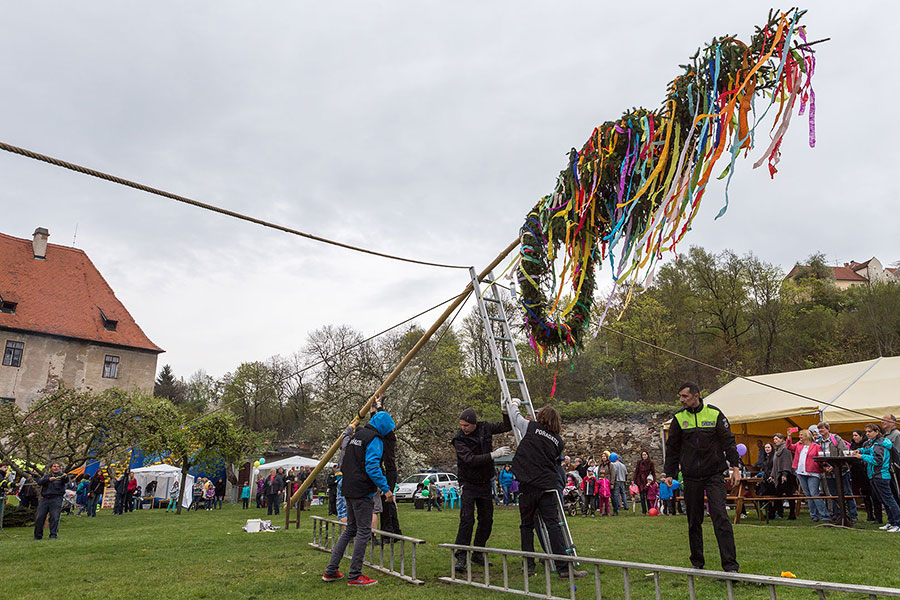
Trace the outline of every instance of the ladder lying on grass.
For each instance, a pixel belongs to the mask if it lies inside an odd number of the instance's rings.
[[[470,275],[491,354],[493,364],[499,380],[502,395],[501,406],[507,406],[512,397],[509,385],[518,385],[518,392],[516,396],[534,420],[535,413],[527,387],[498,285],[495,280],[493,272],[489,272],[486,279],[479,280],[474,268],[470,267]],[[566,552],[569,556],[577,556],[575,548],[560,495],[556,489],[544,491],[554,496],[558,509],[558,522],[562,531]],[[547,553],[552,553],[546,526],[539,514],[536,514],[539,541]],[[521,442],[521,433],[513,427],[513,434],[517,445]],[[488,286],[482,293],[481,287],[482,282]]]

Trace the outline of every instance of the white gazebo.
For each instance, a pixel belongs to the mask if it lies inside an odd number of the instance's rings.
[[[168,500],[169,492],[176,481],[181,482],[181,468],[163,463],[131,469],[138,484],[144,489],[152,481],[157,481],[157,486],[154,497]],[[186,490],[182,495],[182,507],[189,508],[192,502],[192,495],[191,491],[195,476],[188,474],[184,486]]]

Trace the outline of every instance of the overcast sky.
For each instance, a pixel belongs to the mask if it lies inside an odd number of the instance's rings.
[[[659,107],[666,85],[701,44],[727,32],[746,39],[768,14],[760,3],[395,1],[391,2],[19,2],[5,7],[0,36],[0,140],[326,237],[423,260],[483,266],[515,237],[525,214],[538,198],[549,193],[571,147],[581,147],[594,127],[634,106]],[[27,239],[38,225],[50,229],[50,242],[83,248],[149,337],[167,351],[159,359],[185,378],[200,367],[218,377],[243,362],[293,352],[321,325],[346,323],[370,335],[457,293],[467,284],[467,272],[403,264],[338,249],[173,202],[7,153],[0,153],[0,231]],[[834,263],[878,257],[885,265],[900,260],[895,192],[898,157],[896,8],[886,3],[816,2],[805,18],[810,39],[832,38],[817,47],[817,148],[808,148],[806,120],[794,118],[774,182],[764,168],[750,168],[765,146],[737,164],[726,217],[713,221],[724,200],[721,185],[712,185],[682,249],[696,243],[712,251],[752,252],[785,268],[820,250]]]

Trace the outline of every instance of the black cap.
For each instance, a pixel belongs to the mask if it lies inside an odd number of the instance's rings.
[[[469,407],[462,412],[460,416],[460,420],[464,421],[470,424],[477,424],[477,418],[474,408]]]

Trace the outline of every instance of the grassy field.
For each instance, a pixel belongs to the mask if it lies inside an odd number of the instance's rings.
[[[449,573],[449,554],[436,544],[453,541],[458,520],[458,510],[426,513],[404,503],[399,510],[404,533],[427,540],[418,561],[419,576],[428,583],[418,587],[368,569],[364,572],[380,580],[378,585],[365,589],[348,589],[344,583],[324,584],[319,578],[329,556],[306,545],[311,541],[311,523],[298,530],[248,534],[240,529],[247,518],[264,517],[264,511],[230,506],[220,511],[202,511],[178,515],[146,510],[115,517],[106,509],[95,518],[63,516],[58,540],[33,541],[31,528],[4,529],[0,537],[0,598],[150,598],[283,599],[364,597],[428,600],[476,599],[513,596],[436,581]],[[854,531],[812,526],[805,514],[800,520],[761,524],[753,516],[735,528],[741,571],[774,576],[789,570],[800,578],[884,586],[900,587],[900,535],[877,531],[867,524]],[[681,517],[644,517],[630,513],[616,518],[571,518],[571,527],[581,555],[689,567],[685,518]],[[510,548],[519,547],[518,510],[500,507],[496,510],[491,546]],[[608,568],[601,575],[605,598],[623,598],[621,570]],[[687,598],[687,583],[681,578],[663,576],[663,598]],[[633,572],[632,594],[637,598],[653,597],[652,579]],[[708,568],[720,569],[712,528],[705,529]],[[724,583],[699,583],[699,598],[724,598]],[[768,598],[768,590],[743,584],[737,588],[737,598]],[[778,598],[813,598],[812,592],[784,588]],[[593,598],[593,580],[587,579],[577,597]],[[553,586],[557,595],[566,595],[563,581]],[[532,586],[543,586],[543,577],[532,578]],[[315,506],[313,514],[324,516],[324,510]]]

